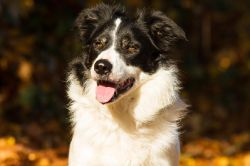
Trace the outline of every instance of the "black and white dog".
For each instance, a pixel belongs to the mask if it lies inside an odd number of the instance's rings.
[[[177,76],[177,69],[169,53],[172,45],[179,39],[185,39],[185,35],[182,29],[166,16],[162,12],[141,10],[133,17],[129,17],[123,8],[101,4],[95,7],[87,9],[82,11],[76,20],[75,24],[83,47],[82,56],[74,59],[71,64],[68,76],[68,95],[71,100],[69,108],[72,116],[73,130],[73,136],[70,147],[69,158],[69,166],[76,166],[178,166],[179,150],[178,127],[178,122],[182,116],[186,106],[179,97],[178,92],[180,88]]]

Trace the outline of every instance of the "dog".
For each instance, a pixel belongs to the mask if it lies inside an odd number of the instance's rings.
[[[70,102],[69,107],[73,131],[72,140],[70,144],[69,155],[69,166],[178,166],[180,149],[179,140],[178,123],[185,113],[187,105],[179,98],[180,84],[178,77],[178,71],[176,65],[170,52],[176,41],[186,39],[184,31],[173,21],[160,11],[150,11],[145,9],[139,10],[134,16],[130,16],[123,7],[104,4],[100,4],[96,6],[81,11],[75,22],[75,28],[80,40],[82,47],[82,55],[73,59],[70,65],[67,79],[68,83],[67,92]]]

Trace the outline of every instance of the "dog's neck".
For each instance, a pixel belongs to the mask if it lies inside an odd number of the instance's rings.
[[[177,78],[175,74],[175,68],[167,70],[161,70],[154,74],[153,79],[147,81],[138,88],[126,96],[125,96],[118,101],[114,103],[103,106],[111,113],[113,119],[121,126],[125,129],[131,131],[131,132],[135,130],[139,127],[146,124],[150,123],[152,124],[155,120],[159,120],[161,118],[167,118],[162,116],[162,114],[168,115],[167,120],[173,122],[180,119],[183,114],[181,110],[186,108],[186,104],[179,99],[178,90],[178,82]],[[173,114],[172,110],[179,111]]]
[[[75,81],[71,81],[72,85],[70,85],[68,93],[73,102],[76,102],[82,105],[87,109],[83,111],[87,111],[88,107],[92,107],[95,106],[97,111],[102,112],[106,116],[114,121],[121,127],[125,130],[129,132],[133,132],[137,130],[141,126],[145,124],[152,123],[161,119],[164,118],[170,122],[174,122],[180,119],[182,112],[187,106],[179,99],[178,92],[179,89],[178,84],[178,80],[176,74],[175,67],[172,68],[159,70],[155,74],[150,76],[151,78],[154,77],[154,79],[147,80],[132,92],[115,102],[111,104],[104,105],[99,103],[95,100],[95,87],[93,83],[89,82],[87,87],[89,88],[84,90],[85,95],[83,95],[80,87]]]

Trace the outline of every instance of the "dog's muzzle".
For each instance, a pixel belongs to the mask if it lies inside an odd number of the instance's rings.
[[[112,66],[113,68],[112,64],[107,60],[105,59],[101,59],[97,61],[96,61],[94,65],[94,69],[97,74],[101,76],[105,76],[109,75],[112,71]]]

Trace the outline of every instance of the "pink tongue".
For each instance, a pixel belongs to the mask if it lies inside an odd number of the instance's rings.
[[[106,103],[110,101],[114,95],[116,89],[115,88],[110,86],[98,85],[96,91],[96,99],[101,103]]]

